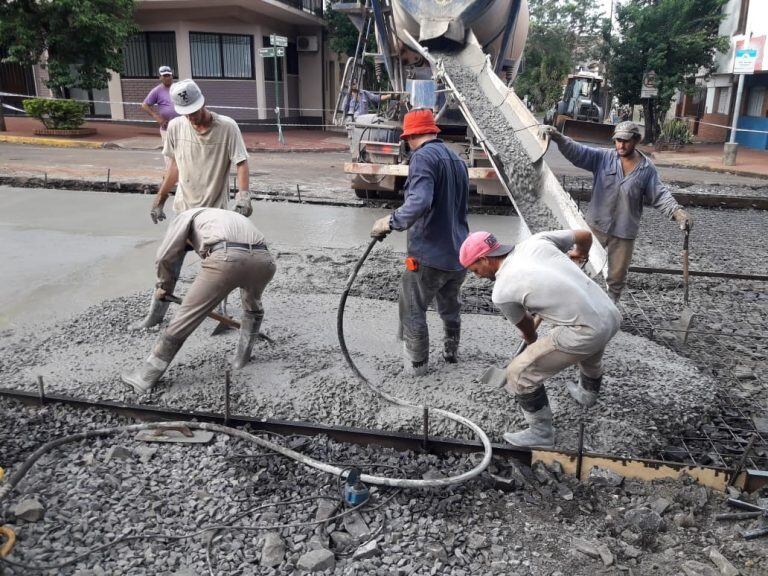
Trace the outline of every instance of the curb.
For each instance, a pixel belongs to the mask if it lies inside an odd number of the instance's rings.
[[[38,137],[34,137],[7,135],[0,135],[0,142],[7,143],[11,143],[29,145],[35,145],[65,148],[79,148],[100,149],[105,147],[103,142],[84,141],[67,139]]]
[[[136,148],[128,146],[123,146],[113,141],[99,142],[58,138],[6,135],[0,134],[0,143],[7,143],[67,148],[109,149],[151,151],[157,151],[162,148]],[[283,149],[277,148],[259,148],[247,147],[248,153],[311,153],[344,152],[349,150],[348,144],[323,148],[309,147],[287,147]]]
[[[730,169],[726,167],[716,167],[704,165],[675,163],[676,162],[667,162],[654,159],[653,161],[655,166],[662,167],[699,170],[716,173],[750,177],[766,180],[768,180],[768,174],[755,172]]]

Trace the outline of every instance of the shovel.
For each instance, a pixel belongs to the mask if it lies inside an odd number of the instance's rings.
[[[219,321],[219,323],[212,333],[214,335],[228,329],[240,329],[240,323],[230,317],[222,315],[212,311],[208,311],[207,316],[215,320]],[[177,304],[181,304],[183,300],[173,295],[167,295],[162,299]],[[270,344],[274,344],[274,341],[269,337],[262,333],[259,333],[258,337],[263,340],[264,340]]]
[[[685,345],[687,342],[690,326],[694,317],[694,313],[689,306],[689,240],[690,230],[687,224],[684,231],[684,237],[682,254],[683,291],[683,308],[678,319],[674,320],[669,323],[669,329],[673,332],[675,337],[680,344]]]
[[[506,369],[495,366],[490,366],[484,371],[479,381],[491,388],[499,389],[504,387],[506,384]],[[527,343],[522,341],[515,352],[513,358],[521,354],[527,347]],[[534,319],[534,329],[538,328],[541,322],[541,317],[537,315]]]

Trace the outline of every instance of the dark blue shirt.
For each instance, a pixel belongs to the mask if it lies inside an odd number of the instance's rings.
[[[468,235],[467,211],[468,207],[469,184],[468,171],[465,163],[438,138],[425,143],[411,155],[405,190],[405,201],[392,215],[390,223],[393,230],[408,230],[407,243],[408,255],[414,257],[421,264],[445,271],[457,271],[463,269],[459,261],[460,246]]]

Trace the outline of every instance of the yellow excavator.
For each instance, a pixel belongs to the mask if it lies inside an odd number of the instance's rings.
[[[602,90],[604,79],[599,73],[580,67],[578,71],[568,76],[563,92],[563,97],[545,114],[544,123],[556,126],[565,135],[576,140],[601,144],[610,143],[614,128],[613,124],[603,122],[606,109]]]

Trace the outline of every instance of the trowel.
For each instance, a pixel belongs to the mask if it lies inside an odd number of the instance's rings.
[[[686,345],[689,333],[689,329],[695,315],[689,306],[689,239],[690,229],[687,223],[684,232],[684,237],[682,254],[683,290],[683,308],[678,319],[669,322],[669,328],[673,333],[678,342],[682,345]]]
[[[490,366],[484,371],[479,381],[491,388],[498,389],[503,388],[506,384],[506,368],[500,368],[496,366]],[[527,347],[527,343],[522,341],[515,352],[512,358],[516,357],[524,351]],[[538,329],[541,322],[541,316],[534,316],[534,329]]]

